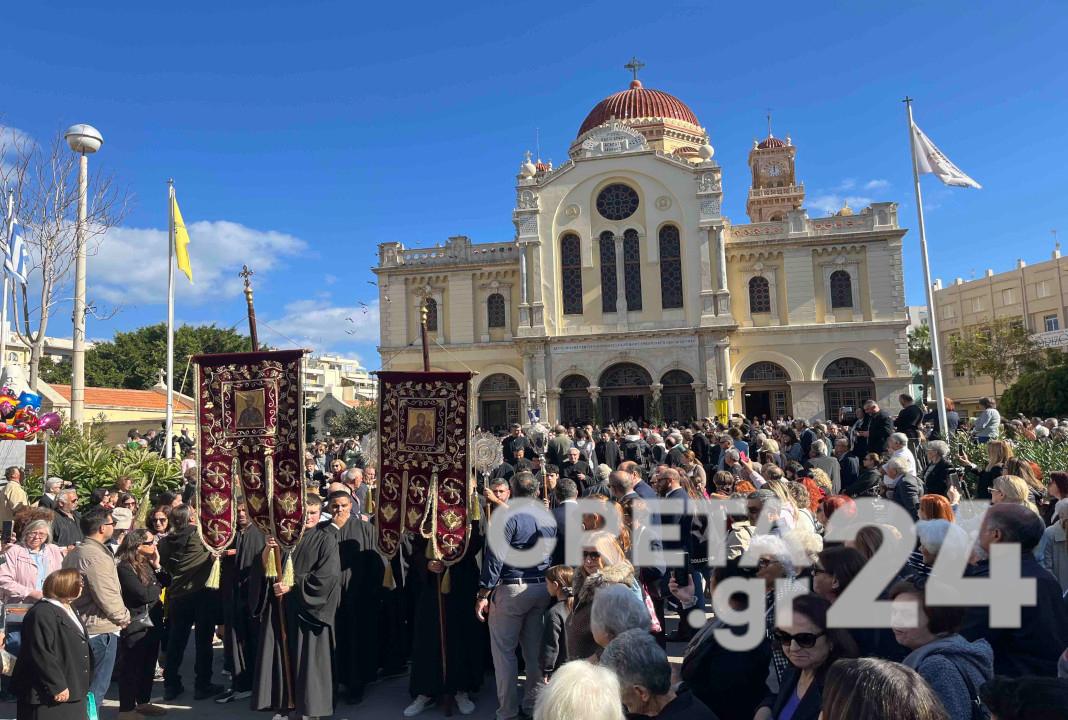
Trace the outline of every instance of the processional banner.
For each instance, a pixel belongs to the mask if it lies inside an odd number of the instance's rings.
[[[217,552],[228,547],[235,535],[237,495],[243,494],[251,520],[267,535],[276,537],[282,548],[291,548],[300,538],[303,529],[304,495],[302,468],[304,449],[302,369],[303,350],[202,355],[193,357],[197,395],[198,498],[201,533],[206,546]]]
[[[470,524],[469,508],[470,478],[468,454],[469,388],[471,374],[464,372],[379,372],[379,483],[376,519],[379,549],[390,559],[396,554],[404,532],[417,533],[430,541],[431,552],[448,566],[464,557],[469,538]]]

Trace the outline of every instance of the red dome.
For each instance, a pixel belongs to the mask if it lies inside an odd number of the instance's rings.
[[[766,139],[760,142],[757,146],[758,149],[781,148],[787,147],[787,144],[783,141],[770,135]]]
[[[672,119],[686,122],[700,127],[697,117],[682,101],[671,95],[657,90],[645,89],[638,80],[633,80],[629,89],[614,94],[599,102],[590,112],[580,127],[579,136],[591,129],[605,123],[614,117],[620,120],[651,117]]]

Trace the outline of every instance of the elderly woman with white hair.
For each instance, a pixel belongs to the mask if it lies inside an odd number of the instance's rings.
[[[550,682],[538,693],[532,720],[574,720],[578,718],[585,720],[624,720],[619,681],[611,670],[580,660],[566,663],[554,673]]]
[[[759,535],[753,537],[741,563],[744,567],[755,559],[756,565],[756,577],[764,581],[766,597],[765,630],[772,649],[770,680],[774,680],[776,688],[789,666],[789,662],[780,645],[772,640],[775,627],[775,613],[776,601],[789,593],[796,579],[796,559],[788,544],[781,538],[770,535]]]
[[[621,585],[609,585],[599,589],[595,593],[590,616],[590,626],[594,641],[602,648],[607,646],[614,638],[627,631],[635,629],[650,632],[651,620],[648,608],[630,589]]]
[[[18,603],[33,602],[42,598],[42,591],[45,578],[54,571],[61,569],[65,551],[51,543],[51,526],[45,519],[32,520],[23,528],[17,543],[9,547],[4,555],[5,562],[0,567],[0,601]]]
[[[942,519],[920,520],[915,525],[919,543],[919,548],[922,555],[924,564],[928,567],[932,567],[938,555],[944,547],[954,547],[959,549],[963,552],[968,553],[972,543],[966,531],[955,523]]]
[[[622,701],[630,716],[643,717],[682,718],[689,720],[716,720],[717,716],[700,700],[684,687],[675,688],[672,684],[672,669],[665,652],[649,634],[638,630],[630,630],[616,637],[606,648],[601,659],[601,665],[613,671],[618,678]]]
[[[1036,554],[1041,564],[1057,578],[1063,592],[1068,592],[1068,499],[1061,499],[1054,505],[1053,524],[1045,530]]]

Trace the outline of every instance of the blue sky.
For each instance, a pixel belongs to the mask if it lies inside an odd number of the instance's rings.
[[[76,122],[91,122],[104,134],[105,146],[91,161],[129,189],[135,203],[121,228],[109,234],[90,263],[89,298],[120,311],[109,321],[90,319],[89,336],[100,338],[165,317],[166,179],[173,176],[191,235],[196,287],[180,287],[177,317],[188,322],[240,323],[245,312],[236,274],[244,260],[255,268],[260,335],[274,346],[302,345],[354,354],[376,368],[377,292],[369,283],[379,241],[396,240],[417,248],[463,233],[480,242],[511,240],[514,174],[540,128],[541,156],[559,163],[587,112],[602,98],[627,86],[624,64],[633,53],[646,62],[644,85],[678,95],[706,126],[724,171],[726,215],[745,222],[746,154],[772,108],[776,135],[792,134],[811,213],[872,200],[896,200],[903,225],[916,227],[902,96],[913,95],[917,121],[948,156],[985,186],[983,191],[944,188],[929,175],[923,182],[934,275],[948,281],[1050,257],[1054,227],[1068,240],[1068,144],[1064,125],[1068,110],[1068,5],[1061,3],[888,2],[728,3],[464,3],[234,2],[139,3],[14,3],[5,8],[6,43],[0,87],[0,123],[42,140]],[[908,302],[924,302],[916,234],[904,240]]]

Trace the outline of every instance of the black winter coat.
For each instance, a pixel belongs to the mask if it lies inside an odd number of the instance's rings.
[[[70,701],[84,701],[89,689],[92,676],[92,658],[85,630],[61,608],[46,600],[40,600],[28,611],[22,626],[21,647],[11,681],[11,687],[21,701],[36,705],[58,706],[53,697],[65,689],[69,690]]]

